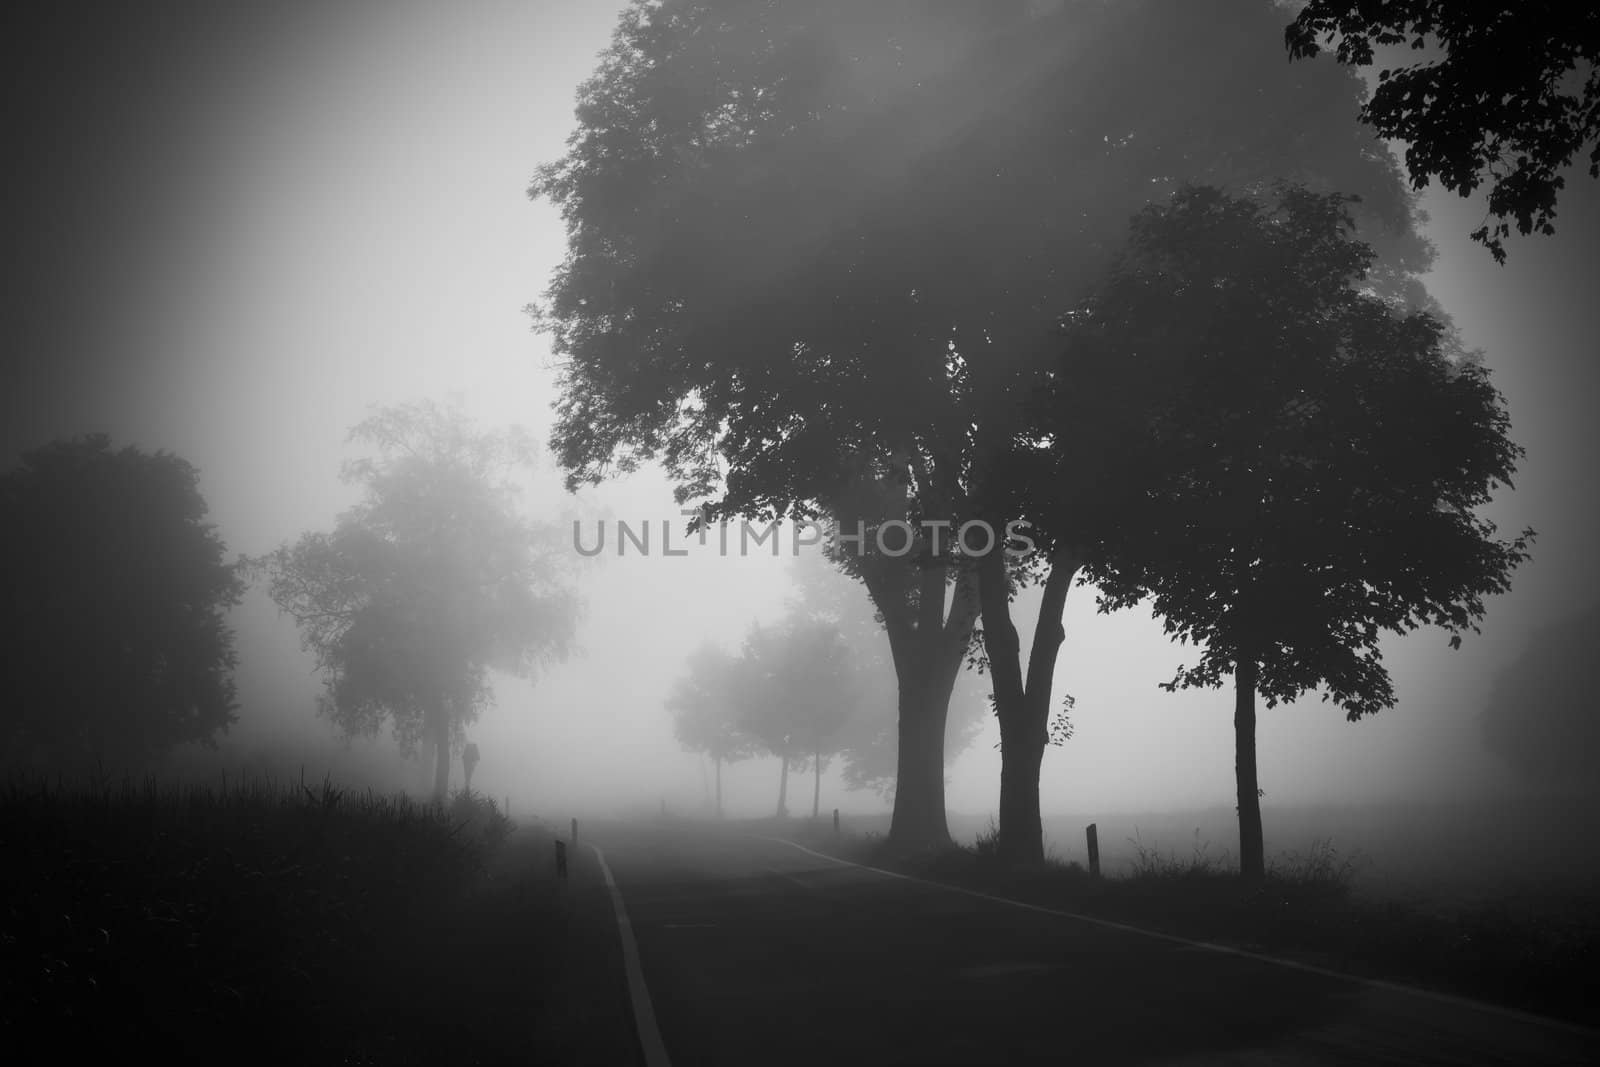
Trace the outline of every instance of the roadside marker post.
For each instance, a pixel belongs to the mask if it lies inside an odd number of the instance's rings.
[[[840,832],[840,818],[839,809],[835,808],[833,811],[832,821],[833,825],[833,830],[836,840]]]
[[[1097,824],[1092,823],[1087,826],[1086,831],[1089,870],[1091,877],[1099,878],[1100,874],[1100,861],[1097,834]]]
[[[567,879],[567,863],[566,844],[558,839],[555,842],[555,861],[556,873],[559,878]]]

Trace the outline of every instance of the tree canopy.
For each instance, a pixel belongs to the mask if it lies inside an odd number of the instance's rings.
[[[1081,434],[1116,445],[1117,466],[1138,488],[1119,496],[1119,511],[1087,558],[1086,575],[1098,585],[1106,611],[1149,599],[1169,634],[1202,650],[1166,687],[1215,686],[1232,673],[1239,689],[1241,819],[1255,803],[1253,695],[1260,691],[1269,707],[1319,687],[1354,720],[1393,704],[1395,696],[1379,650],[1380,636],[1434,624],[1450,632],[1452,645],[1483,616],[1485,596],[1505,591],[1533,533],[1505,542],[1476,510],[1509,481],[1522,451],[1508,439],[1509,417],[1481,362],[1448,356],[1448,331],[1438,319],[1388,302],[1365,286],[1373,250],[1353,237],[1346,197],[1284,186],[1269,203],[1200,186],[1144,211],[1134,220],[1127,254],[1100,293],[1069,318],[1066,353],[1044,406],[1046,431],[1058,446]],[[1260,873],[1259,808],[1253,841],[1246,840],[1242,859]],[[1122,429],[1111,438],[1098,423],[1108,421]]]
[[[421,403],[382,410],[352,430],[352,440],[376,447],[377,455],[346,464],[344,476],[363,489],[363,500],[341,516],[332,532],[313,532],[257,561],[274,601],[300,625],[304,642],[314,652],[328,687],[320,709],[348,733],[372,735],[387,721],[405,750],[425,739],[436,748],[435,793],[442,798],[448,784],[451,748],[464,740],[463,732],[492,698],[489,669],[530,677],[543,664],[564,658],[572,646],[580,602],[566,580],[571,558],[556,526],[531,523],[517,511],[513,487],[503,476],[531,458],[528,442],[518,433],[479,433],[454,409]]]
[[[1224,6],[1145,0],[1115,4],[745,3],[726,1],[630,5],[595,76],[579,90],[578,125],[565,156],[541,169],[530,193],[558,204],[568,227],[568,255],[535,312],[563,363],[553,446],[573,485],[659,459],[682,499],[704,502],[713,515],[836,515],[843,523],[1004,521],[1017,493],[996,491],[994,473],[1009,469],[1022,398],[1054,354],[1058,315],[1091,292],[1121,241],[1122,219],[1192,179],[1242,191],[1282,176],[1361,194],[1367,229],[1404,280],[1431,255],[1411,226],[1412,200],[1390,155],[1350,117],[1362,98],[1359,77],[1340,66],[1281,62],[1282,11],[1269,0],[1243,0]],[[859,570],[884,618],[900,684],[899,786],[891,836],[910,846],[949,839],[942,813],[944,713],[979,611],[975,572],[919,547],[910,558]],[[1061,602],[1077,564],[1065,557],[1034,636],[1033,689],[1000,703],[1001,724],[1025,719],[1006,758],[1033,759],[1043,750]],[[991,660],[1020,655],[1006,611],[1014,570],[992,574],[984,631]]]
[[[1600,13],[1593,5],[1556,2],[1494,2],[1490,0],[1393,0],[1380,4],[1354,0],[1310,0],[1284,33],[1292,57],[1314,57],[1333,42],[1338,63],[1356,66],[1374,65],[1381,48],[1404,46],[1427,55],[1423,61],[1381,69],[1378,87],[1359,113],[1381,136],[1406,141],[1405,161],[1414,185],[1420,189],[1433,179],[1464,197],[1488,182],[1488,214],[1494,218],[1471,235],[1502,263],[1507,259],[1504,244],[1514,222],[1520,234],[1553,234],[1558,194],[1566,186],[1562,171],[1587,149],[1589,177],[1600,177]]]
[[[95,766],[134,768],[184,742],[210,743],[234,721],[234,640],[225,615],[242,597],[243,584],[207,514],[196,467],[168,452],[114,447],[105,435],[92,435],[29,450],[16,468],[0,477],[0,543],[4,569],[3,622],[11,648],[6,660],[6,697],[0,731],[5,763],[37,769],[82,769]]]

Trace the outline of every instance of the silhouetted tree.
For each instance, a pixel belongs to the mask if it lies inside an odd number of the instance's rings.
[[[678,680],[666,702],[667,708],[673,712],[675,735],[684,749],[709,755],[715,765],[715,806],[719,818],[723,813],[722,766],[750,757],[755,741],[743,728],[736,657],[711,644],[704,644],[690,655],[686,674]]]
[[[1409,312],[1371,292],[1366,283],[1373,250],[1353,237],[1346,197],[1283,187],[1273,204],[1194,187],[1136,216],[1127,254],[1102,291],[1069,319],[1067,351],[1046,406],[1048,432],[1069,457],[1083,456],[1076,442],[1097,441],[1118,458],[1105,469],[1128,482],[1085,565],[1108,611],[1150,598],[1169,635],[1204,646],[1197,664],[1182,668],[1166,687],[1217,686],[1231,672],[1237,689],[1235,722],[1242,873],[1259,878],[1264,864],[1255,744],[1256,694],[1271,707],[1319,687],[1354,720],[1393,704],[1394,694],[1377,646],[1380,636],[1437,624],[1451,633],[1451,646],[1484,615],[1484,596],[1508,589],[1511,569],[1525,558],[1530,531],[1507,543],[1473,511],[1509,480],[1521,450],[1507,439],[1508,416],[1481,363],[1449,356],[1449,331],[1430,314]]]
[[[1411,202],[1392,158],[1351,117],[1363,91],[1354,72],[1331,65],[1284,65],[1276,54],[1283,14],[1267,0],[1215,6],[1148,0],[1109,4],[776,3],[728,2],[630,5],[595,77],[580,90],[577,131],[564,158],[542,169],[530,192],[561,205],[570,248],[536,317],[564,361],[554,446],[574,485],[658,459],[677,481],[679,500],[706,500],[712,516],[830,516],[851,536],[913,522],[1006,524],[1019,494],[987,483],[1010,468],[1022,394],[1054,356],[1056,317],[1092,289],[1121,239],[1121,219],[1190,178],[1241,188],[1283,174],[1361,192],[1391,261],[1425,263],[1428,252],[1410,228]],[[890,839],[903,848],[947,842],[942,747],[951,688],[969,651],[980,604],[977,566],[922,532],[904,555],[844,550],[883,616],[898,680],[898,781]],[[1036,795],[1065,590],[1082,562],[1062,540],[1030,572],[990,559],[990,587],[1062,574],[1044,595],[1026,672],[1033,686],[996,689],[1009,791],[1023,790],[1002,812],[1022,812]],[[1008,596],[988,595],[983,631],[995,677],[1023,674]],[[1032,818],[1001,820],[1006,853],[1025,860],[1043,855],[1035,799]]]
[[[386,720],[407,752],[426,738],[435,754],[434,795],[442,801],[448,788],[452,749],[493,695],[487,671],[493,668],[524,676],[569,652],[578,616],[578,599],[565,580],[570,558],[556,529],[534,525],[518,515],[512,486],[499,478],[530,460],[531,448],[518,433],[478,433],[460,412],[425,402],[382,410],[355,428],[351,439],[375,446],[379,455],[347,464],[343,476],[364,489],[364,500],[341,516],[333,532],[307,534],[256,562],[277,605],[295,619],[328,684],[320,708],[348,733],[373,735]]]
[[[0,729],[0,763],[28,769],[83,770],[97,764],[132,769],[186,741],[209,744],[233,722],[235,651],[225,612],[242,597],[243,585],[235,566],[225,561],[225,545],[209,522],[196,468],[175,454],[113,447],[105,435],[92,435],[27,451],[17,467],[0,477],[0,552],[4,573],[0,617],[8,644]]]
[[[1490,0],[1310,0],[1284,33],[1291,57],[1314,57],[1337,39],[1337,62],[1362,67],[1375,63],[1377,47],[1408,45],[1413,52],[1429,49],[1423,61],[1381,69],[1378,87],[1359,115],[1384,137],[1407,141],[1405,161],[1417,189],[1434,179],[1464,197],[1488,180],[1488,213],[1498,221],[1471,234],[1503,264],[1512,218],[1521,234],[1554,232],[1557,195],[1565,185],[1561,172],[1587,147],[1590,177],[1600,177],[1600,16],[1592,4]]]
[[[1600,787],[1600,776],[1596,775],[1595,753],[1600,750],[1600,717],[1595,714],[1595,683],[1589,672],[1589,659],[1600,644],[1600,602],[1573,616],[1546,626],[1532,635],[1525,650],[1497,676],[1486,696],[1482,723],[1487,746],[1528,784],[1540,788],[1579,789],[1592,794]]]

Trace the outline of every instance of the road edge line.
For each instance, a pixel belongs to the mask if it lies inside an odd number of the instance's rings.
[[[605,883],[609,889],[622,946],[625,970],[637,1034],[646,1067],[670,1067],[670,1061],[658,1028],[650,995],[644,978],[637,946],[622,895],[601,849],[590,842],[589,847],[597,857]]]
[[[1381,990],[1406,994],[1458,1007],[1471,1009],[1600,1041],[1600,1030],[1563,1020],[1488,1002],[1386,980],[1370,978],[1226,945],[1201,941],[1089,915],[1027,903],[963,887],[858,863],[815,851],[788,839],[751,834],[745,835],[788,845],[815,857],[879,874],[1022,909],[1074,920],[1088,924],[1312,974]]]

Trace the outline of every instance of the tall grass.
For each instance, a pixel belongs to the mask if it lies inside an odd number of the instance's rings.
[[[333,1044],[357,1022],[370,998],[397,995],[377,989],[375,961],[402,948],[404,935],[469,888],[491,849],[510,832],[509,820],[488,801],[460,794],[448,808],[421,804],[399,795],[348,792],[333,785],[263,779],[219,783],[214,787],[103,780],[80,788],[35,781],[0,786],[1,938],[5,951],[0,1016],[13,1041],[27,1033],[59,1043],[108,1045],[161,1035],[170,1059],[232,1046],[226,1035],[239,1027],[264,1027],[251,1049],[312,1031]]]

